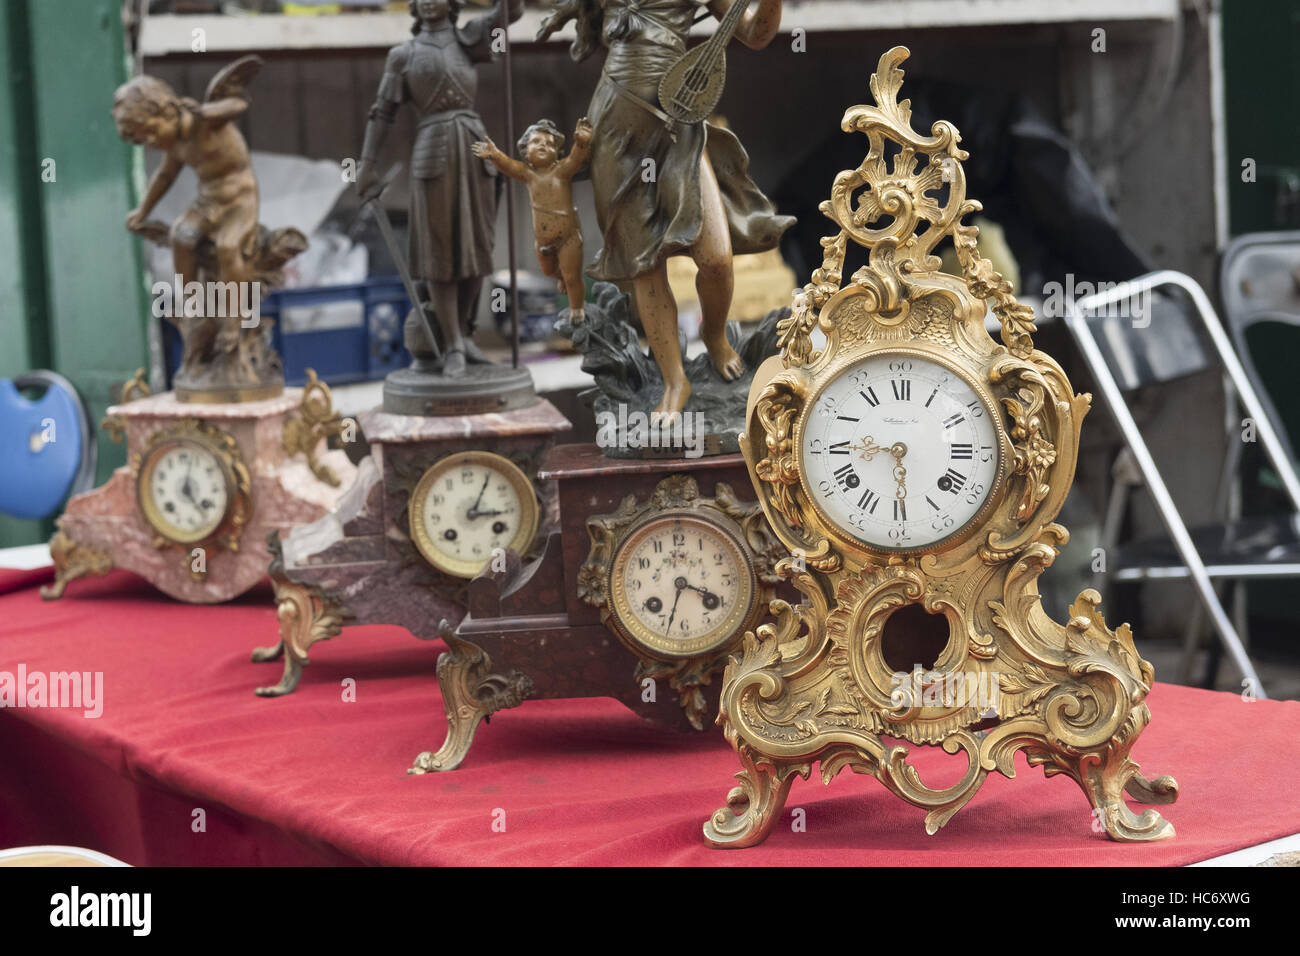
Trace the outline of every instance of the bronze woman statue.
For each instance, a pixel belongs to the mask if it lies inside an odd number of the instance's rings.
[[[477,78],[474,64],[492,59],[492,30],[501,24],[500,3],[508,2],[508,17],[512,23],[523,14],[523,0],[501,0],[489,12],[461,26],[455,22],[464,0],[410,0],[413,38],[391,49],[367,127],[357,185],[366,199],[380,190],[377,159],[398,108],[408,103],[420,114],[410,167],[410,267],[414,281],[426,283],[442,339],[443,375],[457,376],[465,372],[466,360],[485,361],[470,338],[483,279],[492,271],[496,205],[500,187],[499,175],[490,161],[472,155],[472,144],[488,137],[475,107]],[[407,330],[408,342],[425,338],[419,323]],[[418,354],[430,350],[418,347],[411,350]]]
[[[605,243],[587,273],[598,279],[631,284],[641,320],[666,384],[656,412],[681,412],[690,394],[678,341],[676,303],[669,287],[666,261],[673,255],[690,255],[699,268],[696,285],[702,312],[701,334],[716,371],[728,382],[744,372],[743,362],[727,341],[725,329],[733,291],[732,255],[772,250],[794,218],[779,215],[748,174],[748,156],[733,133],[705,122],[685,123],[669,118],[659,101],[659,82],[686,50],[686,39],[695,16],[704,10],[721,20],[736,0],[562,0],[537,35],[542,40],[574,18],[577,36],[570,50],[575,61],[586,58],[601,44],[608,48],[603,72],[587,112],[594,127],[590,170],[598,221]],[[781,0],[757,0],[740,20],[734,35],[751,48],[762,49],[775,37],[780,25]]]

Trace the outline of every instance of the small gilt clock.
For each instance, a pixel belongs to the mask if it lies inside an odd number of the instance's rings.
[[[179,420],[155,431],[148,439],[138,459],[133,462],[136,499],[142,517],[155,534],[157,546],[175,545],[183,548],[208,544],[236,551],[250,512],[250,475],[233,437],[214,425],[192,418]],[[186,550],[183,560],[200,579],[206,574],[206,562],[193,565]]]
[[[737,639],[762,613],[759,584],[752,557],[733,521],[721,514],[707,517],[700,511],[656,513],[627,531],[613,549],[608,582],[608,623],[633,650],[652,658],[670,660],[711,653]]]
[[[520,554],[527,553],[537,531],[540,510],[533,484],[518,466],[499,454],[468,451],[447,456],[427,469],[412,492],[409,510],[410,537],[423,557],[436,568],[454,577],[469,579],[477,575],[495,554],[510,548]]]
[[[959,133],[941,120],[925,135],[912,129],[909,101],[898,99],[906,48],[886,52],[869,82],[875,104],[850,107],[842,129],[865,134],[869,145],[861,165],[838,173],[822,210],[838,231],[821,240],[825,256],[777,329],[781,351],[754,373],[740,445],[760,504],[775,534],[791,553],[776,569],[803,594],[803,603],[773,602],[776,621],[747,632],[724,672],[718,720],[740,760],[739,784],[704,826],[705,841],[716,847],[752,846],[771,833],[795,777],[807,778],[817,763],[824,783],[846,768],[877,778],[887,789],[926,811],[926,830],[933,834],[973,797],[991,771],[1014,777],[1014,756],[1077,781],[1093,807],[1093,820],[1117,841],[1171,838],[1174,827],[1152,808],[1136,814],[1126,802],[1171,804],[1179,793],[1172,777],[1144,778],[1129,752],[1151,717],[1145,700],[1154,678],[1127,625],[1107,626],[1096,590],[1083,590],[1059,624],[1042,609],[1037,580],[1069,538],[1055,519],[1070,490],[1089,396],[1075,394],[1060,364],[1033,344],[1033,313],[978,251],[978,230],[962,220],[982,207],[966,197]],[[939,746],[959,763],[950,783],[926,783],[899,744]],[[944,273],[935,249],[946,240],[954,245],[961,274]],[[867,250],[866,265],[844,276],[849,240]],[[1000,342],[985,327],[990,307],[1000,324]]]

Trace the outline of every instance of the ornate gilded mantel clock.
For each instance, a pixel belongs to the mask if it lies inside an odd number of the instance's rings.
[[[1087,396],[1075,395],[1059,364],[1032,345],[1033,315],[976,249],[977,230],[961,221],[981,205],[966,198],[959,133],[949,122],[937,122],[927,137],[912,130],[909,102],[897,100],[908,50],[897,46],[882,57],[870,84],[876,105],[849,108],[842,128],[866,134],[870,149],[860,167],[839,173],[822,210],[840,230],[822,241],[826,255],[781,328],[781,353],[761,367],[751,388],[742,448],[760,502],[776,535],[796,554],[778,566],[804,595],[803,604],[773,603],[778,622],[748,634],[726,669],[718,722],[740,757],[739,783],[704,828],[706,841],[717,847],[745,847],[765,839],[778,817],[795,775],[807,778],[816,762],[826,783],[844,768],[874,776],[898,796],[927,810],[926,829],[933,834],[969,801],[992,770],[1011,776],[1017,750],[1049,774],[1065,773],[1079,783],[1112,839],[1135,842],[1171,837],[1174,828],[1153,809],[1135,815],[1122,798],[1161,805],[1177,799],[1172,777],[1144,778],[1128,754],[1150,715],[1144,700],[1153,681],[1153,667],[1139,656],[1128,626],[1107,627],[1092,589],[1079,594],[1061,625],[1042,610],[1036,581],[1069,536],[1054,520],[1071,486]],[[886,743],[886,736],[963,755],[968,765],[960,781],[938,790],[927,786],[908,762],[908,747]],[[963,275],[939,273],[938,243],[952,238]],[[849,239],[868,250],[868,263],[844,281],[842,273]],[[1000,345],[985,330],[986,300],[1002,323]]]

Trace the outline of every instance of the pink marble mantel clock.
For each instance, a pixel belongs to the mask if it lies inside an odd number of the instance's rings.
[[[268,535],[314,520],[330,511],[357,474],[345,452],[323,448],[330,433],[346,438],[356,425],[333,412],[329,389],[311,373],[306,387],[284,389],[278,396],[252,402],[184,403],[171,392],[148,396],[141,372],[124,390],[125,402],[111,407],[103,426],[118,438],[125,436],[128,460],[103,486],[73,497],[58,521],[50,546],[56,569],[55,582],[41,591],[46,600],[60,598],[70,582],[86,575],[101,575],[116,567],[131,570],[176,600],[199,604],[221,603],[242,594],[266,577],[270,558]]]

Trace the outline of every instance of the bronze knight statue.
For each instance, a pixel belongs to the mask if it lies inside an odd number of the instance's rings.
[[[463,0],[411,0],[412,38],[391,49],[368,123],[358,176],[358,188],[364,200],[374,200],[383,189],[377,162],[396,113],[407,104],[419,115],[410,162],[409,270],[414,285],[435,313],[437,342],[429,345],[425,323],[408,318],[405,340],[415,359],[414,369],[452,380],[466,376],[468,366],[487,362],[472,341],[473,322],[484,278],[492,272],[495,216],[503,181],[492,161],[473,155],[473,144],[488,137],[475,105],[477,87],[476,64],[492,60],[494,29],[503,22],[500,4],[462,25],[456,22]],[[501,0],[512,23],[523,14],[523,0]]]

